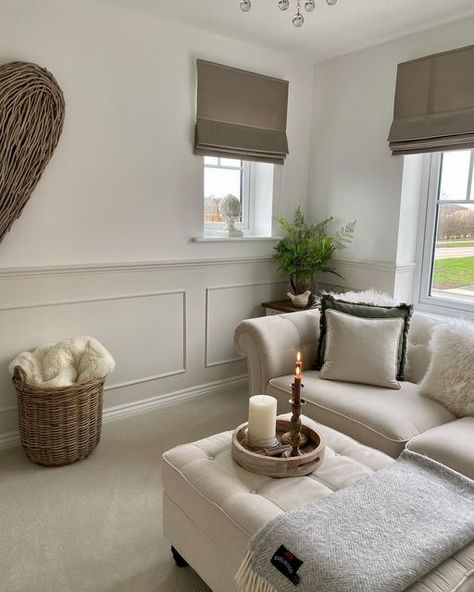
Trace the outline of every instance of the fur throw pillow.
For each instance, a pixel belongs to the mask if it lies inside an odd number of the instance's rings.
[[[431,354],[431,361],[427,372],[420,385],[421,394],[436,400],[458,417],[469,416],[474,416],[474,326],[458,321],[448,324],[441,324],[436,326],[433,331],[429,347]]]
[[[362,291],[349,291],[342,293],[335,293],[331,292],[327,293],[337,300],[342,300],[346,302],[356,303],[365,303],[377,306],[394,306],[400,303],[397,301],[388,294],[372,289]]]

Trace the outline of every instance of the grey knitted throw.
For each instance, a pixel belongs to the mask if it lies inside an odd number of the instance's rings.
[[[236,576],[237,588],[241,592],[401,592],[425,575],[455,552],[474,540],[474,481],[469,479],[434,461],[412,452],[404,451],[399,460],[374,474],[328,496],[281,515],[264,526],[251,540],[247,554]]]

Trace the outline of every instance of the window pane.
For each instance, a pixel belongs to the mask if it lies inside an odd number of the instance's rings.
[[[231,193],[240,199],[240,189],[241,177],[240,170],[206,168],[205,171],[205,176],[204,191],[205,197],[213,196],[222,198]]]
[[[218,157],[214,157],[206,156],[204,158],[204,164],[207,165],[212,165],[217,166],[218,164]]]
[[[471,150],[464,150],[462,151],[443,152],[439,197],[440,200],[467,200],[467,192],[470,164]]]
[[[221,166],[230,167],[241,168],[242,164],[242,161],[237,159],[221,158],[220,163]]]
[[[223,222],[219,212],[219,204],[223,197],[231,193],[241,201],[241,173],[240,169],[230,169],[208,168],[204,167],[204,192],[205,208],[204,219],[205,223]]]
[[[432,287],[431,295],[435,296],[453,299],[474,300],[474,205],[439,204],[437,236],[433,268]]]

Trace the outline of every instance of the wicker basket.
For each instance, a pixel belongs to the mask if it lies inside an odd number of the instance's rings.
[[[18,367],[14,371],[13,382],[17,393],[19,417],[19,425],[21,444],[28,458],[38,464],[51,467],[71,464],[84,459],[91,454],[99,442],[101,436],[104,378],[93,380],[83,384],[59,388],[39,388],[28,385],[23,371]]]

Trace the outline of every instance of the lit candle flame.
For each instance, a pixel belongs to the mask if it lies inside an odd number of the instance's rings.
[[[301,354],[298,350],[296,360],[297,362],[301,362]]]
[[[301,376],[301,369],[298,365],[295,370],[295,376],[298,378],[302,377]]]

